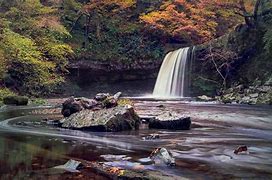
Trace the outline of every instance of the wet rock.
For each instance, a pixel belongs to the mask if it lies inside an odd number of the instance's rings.
[[[66,171],[73,172],[79,172],[78,170],[81,164],[81,162],[74,160],[71,159],[68,161],[63,165],[57,166],[53,168],[60,169],[62,169]]]
[[[29,100],[28,97],[24,96],[7,96],[3,98],[3,103],[6,105],[12,105],[21,106],[25,106],[27,105]]]
[[[93,98],[98,101],[102,101],[109,97],[111,95],[108,93],[99,93]]]
[[[142,138],[144,140],[153,140],[160,139],[160,135],[158,134],[151,134]]]
[[[264,85],[271,86],[272,86],[272,77],[270,77],[265,83]]]
[[[177,114],[173,112],[166,112],[152,119],[150,119],[149,124],[149,128],[152,129],[162,129],[179,130],[189,130],[191,125],[191,121],[190,117],[186,117],[182,115]]]
[[[62,110],[61,112],[64,117],[68,117],[72,114],[76,113],[84,109],[82,104],[81,103],[80,99],[72,97],[68,98],[63,104]]]
[[[120,92],[116,92],[118,93],[114,94],[113,98],[117,100],[121,97],[122,93]]]
[[[238,154],[243,152],[247,152],[248,149],[247,146],[239,146],[238,148],[234,150],[234,154]]]
[[[112,96],[109,97],[102,101],[102,107],[106,108],[110,108],[114,107],[118,105],[118,99],[116,99]]]
[[[158,105],[155,107],[161,108],[165,108],[165,106],[163,105]]]
[[[132,159],[131,157],[127,157],[126,155],[114,155],[108,154],[106,155],[101,155],[100,157],[104,158],[106,161],[126,161]]]
[[[215,100],[214,99],[214,98],[209,97],[205,95],[201,95],[203,96],[199,96],[198,95],[197,100],[206,102],[211,101]]]
[[[272,91],[272,87],[270,86],[261,86],[256,89],[261,93],[269,93],[267,92]]]
[[[229,93],[231,94],[227,94],[223,95],[221,99],[223,103],[227,104],[230,103],[234,102],[236,98],[235,97],[233,93]]]
[[[172,153],[165,148],[158,148],[154,150],[150,155],[150,159],[151,159],[156,163],[154,164],[160,165],[164,165],[162,164],[169,166],[174,166],[175,164],[175,159],[173,157]]]
[[[113,108],[98,110],[100,111],[84,110],[83,110],[79,112],[61,120],[60,121],[62,127],[66,128],[81,129],[85,129],[93,131],[118,131],[138,129],[140,120],[139,116],[137,115],[132,106],[126,105],[128,106],[118,106]]]
[[[90,99],[82,97],[81,98],[77,98],[71,97],[66,100],[62,105],[62,110],[61,112],[64,117],[68,117],[73,114],[81,111],[85,109],[99,110],[105,108],[110,108],[114,107],[118,105],[118,100],[121,95],[121,92],[119,92],[112,96],[108,93],[100,93],[96,95],[94,99]]]
[[[260,95],[257,93],[253,93],[255,94],[250,94],[249,97],[252,98],[256,98]]]

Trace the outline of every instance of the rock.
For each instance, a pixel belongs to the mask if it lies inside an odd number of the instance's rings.
[[[242,84],[239,85],[235,87],[235,90],[239,92],[238,93],[242,94],[243,93],[244,93],[245,86]]]
[[[272,91],[272,87],[270,86],[261,86],[256,89],[261,93],[266,93],[270,91]]]
[[[129,106],[119,106],[112,108],[108,109],[104,109],[97,111],[87,110],[83,110],[77,113],[73,114],[69,117],[68,117],[61,120],[60,119],[61,127],[67,128],[78,129],[85,129],[95,131],[118,131],[138,129],[140,120],[139,116],[134,111],[133,107],[128,105]]]
[[[98,101],[103,101],[111,95],[108,93],[99,93],[93,98]]]
[[[144,140],[153,140],[160,139],[160,138],[159,134],[151,134],[142,138]]]
[[[248,95],[251,97],[249,98],[256,98],[260,95],[257,93],[252,94]]]
[[[68,117],[72,114],[76,113],[84,109],[82,102],[79,98],[77,98],[71,97],[67,99],[63,104],[62,110],[61,112],[64,117]]]
[[[24,96],[7,96],[3,98],[3,103],[6,105],[10,105],[23,106],[27,105],[29,100],[28,97]]]
[[[163,129],[180,130],[189,130],[191,125],[191,121],[190,117],[185,117],[172,112],[166,112],[154,118],[149,121],[149,128],[154,129]]]
[[[71,159],[64,164],[64,165],[57,166],[53,167],[57,169],[62,169],[66,171],[73,172],[79,172],[78,169],[81,164],[81,162],[74,160]]]
[[[165,148],[158,148],[154,150],[151,154],[149,158],[155,162],[155,164],[160,165],[164,164],[168,166],[174,166],[175,164],[175,159],[173,157],[172,153]]]
[[[205,95],[201,95],[203,96],[199,96],[198,95],[197,100],[208,102],[206,101],[213,101],[214,99]]]
[[[112,97],[117,100],[121,97],[122,93],[120,92],[118,92]]]
[[[102,107],[106,108],[110,108],[114,107],[118,105],[118,99],[116,99],[112,96],[108,97],[104,100],[102,102]]]
[[[94,111],[103,109],[104,108],[110,108],[114,107],[118,105],[118,100],[122,93],[120,91],[113,96],[109,96],[111,95],[108,93],[100,93],[96,95],[94,99],[90,99],[82,97],[81,98],[77,98],[71,97],[66,100],[63,104],[62,110],[61,113],[62,113],[64,117],[68,117],[73,114],[81,111],[85,109],[90,109],[94,110]]]
[[[249,104],[251,99],[249,96],[244,96],[246,97],[243,97],[239,103],[244,104]]]
[[[243,152],[247,152],[248,149],[247,146],[240,146],[234,150],[234,154],[238,154]]]
[[[226,94],[222,96],[221,101],[226,104],[229,103],[231,103],[235,101],[236,99],[234,93],[229,93],[231,94]]]
[[[271,77],[263,84],[267,86],[272,86],[272,77]]]

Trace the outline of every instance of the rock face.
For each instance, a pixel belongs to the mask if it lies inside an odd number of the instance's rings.
[[[112,96],[108,93],[100,93],[95,96],[94,99],[90,99],[82,97],[81,98],[77,98],[71,97],[66,100],[63,104],[63,107],[61,113],[62,113],[64,117],[68,117],[73,114],[81,111],[85,109],[98,110],[106,108],[111,108],[117,106],[117,102],[120,96],[121,96],[121,92],[119,92]]]
[[[172,112],[166,112],[150,120],[149,124],[149,128],[152,129],[162,129],[179,130],[189,130],[191,125],[191,121],[190,117],[185,117]]]
[[[65,118],[60,121],[61,125],[61,127],[67,128],[78,129],[84,129],[94,131],[116,132],[117,131],[129,130],[138,129],[140,121],[139,117],[135,112],[132,106],[127,105],[125,106],[119,106],[112,108],[106,109],[102,109],[98,111],[94,111],[86,109],[74,114],[73,114],[69,117]]]
[[[5,105],[10,105],[23,106],[27,105],[29,100],[28,99],[27,97],[23,96],[6,96],[8,97],[4,97],[3,102]]]

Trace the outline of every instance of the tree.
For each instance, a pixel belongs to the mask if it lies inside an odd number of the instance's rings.
[[[39,0],[13,0],[10,4],[5,0],[0,1],[4,7],[0,7],[1,12],[0,17],[0,50],[3,54],[5,61],[4,72],[2,80],[2,84],[6,85],[21,93],[25,93],[33,95],[44,95],[53,91],[58,85],[64,81],[63,74],[66,71],[65,66],[67,65],[68,59],[73,53],[73,52],[70,46],[64,42],[70,35],[66,28],[62,25],[58,16],[56,8],[43,5]]]
[[[147,28],[152,31],[160,31],[166,36],[171,36],[176,39],[184,42],[198,42],[200,43],[206,41],[212,37],[215,31],[216,23],[212,20],[214,16],[214,13],[209,11],[204,11],[200,8],[203,4],[197,3],[188,2],[185,0],[177,0],[173,1],[167,1],[161,6],[159,10],[153,11],[143,15],[141,17],[142,22],[145,23]]]
[[[208,67],[211,67],[212,70],[213,68],[222,83],[220,83],[223,89],[225,90],[227,87],[227,83],[231,72],[233,68],[233,63],[234,65],[235,61],[239,59],[237,54],[231,50],[230,50],[227,48],[226,47],[222,49],[222,46],[221,48],[215,47],[213,47],[211,43],[210,43],[208,48],[203,52],[204,56],[201,60],[202,60],[204,65]],[[217,84],[217,79],[204,79],[209,81],[216,82]]]

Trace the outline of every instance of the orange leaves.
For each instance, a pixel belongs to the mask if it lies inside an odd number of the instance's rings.
[[[173,1],[165,1],[157,10],[144,14],[140,17],[141,21],[145,24],[147,28],[160,31],[163,33],[173,37],[177,40],[190,42],[197,43],[202,43],[211,39],[215,37],[226,33],[237,24],[241,21],[238,19],[234,22],[227,19],[230,15],[229,9],[223,9],[222,6],[227,4],[238,5],[232,2],[236,0],[224,1],[226,0],[200,0],[196,1],[182,0],[175,0]]]
[[[215,33],[216,29],[215,28],[217,24],[214,20],[215,14],[214,12],[207,9],[205,9],[208,2],[204,0],[197,3],[195,3],[185,0],[176,0],[171,3],[168,2],[163,4],[159,10],[146,14],[141,16],[141,21],[145,23],[147,27],[154,29],[155,28],[161,31],[165,32],[169,35],[184,41],[197,43],[201,43],[208,40],[212,38]]]
[[[110,174],[112,174],[120,176],[122,176],[124,173],[126,171],[117,167],[112,167],[107,170]]]

